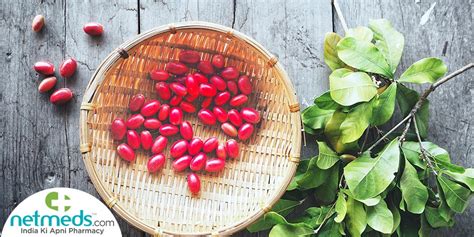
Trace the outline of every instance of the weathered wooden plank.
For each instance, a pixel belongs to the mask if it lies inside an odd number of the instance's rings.
[[[361,1],[345,0],[339,2],[343,13],[349,26],[367,25],[369,19],[384,18],[390,20],[397,29],[405,35],[405,48],[398,74],[402,72],[414,62],[422,58],[434,56],[442,58],[451,72],[466,64],[472,62],[473,48],[472,21],[472,1],[451,1],[447,0],[437,1],[432,0],[424,1],[387,1],[367,0]],[[472,75],[472,70],[442,86],[430,95],[430,120],[429,139],[449,151],[453,162],[470,167],[474,166],[474,155],[472,151],[474,144],[474,133],[472,127],[472,121],[474,121],[474,105],[472,95],[474,83],[471,79]],[[474,231],[472,223],[474,219],[474,207],[472,203],[465,213],[456,217],[456,224],[454,228],[438,231],[433,235],[438,236],[454,235],[459,236],[470,236]],[[425,25],[420,24],[421,18],[434,3],[435,5]],[[343,31],[340,22],[336,19],[336,31],[342,35]],[[426,86],[411,86],[419,91]]]

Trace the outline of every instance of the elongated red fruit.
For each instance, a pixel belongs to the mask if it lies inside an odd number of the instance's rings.
[[[139,111],[141,109],[145,102],[145,96],[142,94],[137,94],[133,96],[132,96],[131,100],[130,98],[129,107],[130,111],[135,112]]]
[[[226,90],[227,86],[227,85],[226,81],[219,76],[215,75],[216,76],[212,76],[210,80],[210,83],[215,86],[217,90],[222,91]]]
[[[182,102],[183,98],[184,97],[176,95],[174,96],[170,99],[169,104],[172,106],[177,106]]]
[[[238,132],[238,136],[240,140],[247,140],[252,134],[254,130],[254,126],[253,125],[249,123],[245,123],[239,128]]]
[[[186,101],[182,101],[179,106],[183,111],[188,113],[192,113],[196,112],[196,109],[194,105]]]
[[[200,83],[198,84],[204,83],[208,83],[209,81],[209,79],[204,75],[200,73],[197,72],[193,74],[193,77]]]
[[[159,135],[155,140],[154,140],[151,148],[151,152],[154,154],[162,153],[166,147],[168,142],[168,139],[164,136]]]
[[[208,159],[205,165],[205,171],[208,172],[217,172],[222,171],[225,167],[225,160],[223,159]]]
[[[213,100],[213,98],[212,97],[208,97],[204,99],[203,100],[201,104],[201,108],[208,108],[211,104]]]
[[[238,135],[238,131],[237,130],[232,124],[228,123],[223,123],[221,126],[222,131],[227,135],[232,137],[236,137]]]
[[[161,121],[155,118],[149,118],[145,120],[143,124],[145,128],[151,130],[155,130],[159,129],[162,124],[161,125]]]
[[[187,73],[189,69],[188,68],[185,64],[178,62],[168,62],[166,66],[166,70],[170,73],[177,75],[182,75]]]
[[[203,169],[206,164],[207,158],[206,154],[201,152],[202,153],[197,154],[192,160],[190,164],[190,169],[194,171],[198,171]]]
[[[155,84],[155,89],[158,95],[161,99],[165,100],[165,101],[170,99],[171,97],[171,91],[168,84],[164,82],[159,82]]]
[[[232,158],[234,159],[238,157],[239,153],[239,146],[236,140],[231,139],[226,142],[226,150],[228,157]]]
[[[171,108],[168,104],[162,104],[158,113],[158,116],[157,116],[159,120],[163,121],[167,119],[169,115]]]
[[[226,122],[228,118],[227,112],[221,107],[214,107],[213,109],[213,113],[218,121],[222,123]]]
[[[116,118],[112,123],[110,128],[112,136],[114,140],[122,140],[124,137],[127,131],[127,128],[125,122],[122,118]]]
[[[220,73],[222,77],[228,80],[234,80],[238,78],[239,76],[239,71],[234,67],[231,66],[224,68]]]
[[[49,77],[42,80],[38,87],[38,91],[42,93],[48,92],[50,90],[55,87],[55,86],[57,82],[57,78],[55,77]]]
[[[225,149],[225,144],[219,144],[217,148],[216,149],[216,153],[215,151],[217,158],[222,159],[224,159],[224,161],[227,157],[227,153]]]
[[[53,75],[55,70],[54,66],[52,63],[44,61],[39,61],[34,64],[34,70],[39,73],[47,76],[49,75]]]
[[[179,83],[175,82],[174,82],[169,85],[171,90],[177,95],[181,96],[185,96],[187,93],[187,88],[183,85]]]
[[[198,52],[197,51],[187,50],[181,50],[179,54],[179,61],[183,63],[194,64],[199,62],[200,60],[200,56]]]
[[[255,124],[259,122],[260,120],[260,116],[259,112],[252,108],[243,108],[240,112],[241,118],[246,121],[250,123]]]
[[[153,144],[153,139],[152,135],[149,131],[145,130],[143,130],[142,132],[141,130],[140,137],[141,147],[145,150],[150,150]]]
[[[200,84],[196,78],[193,75],[189,74],[188,74],[185,79],[185,84],[187,89],[187,93],[194,96],[198,96],[199,94],[199,84]]]
[[[187,177],[187,181],[188,187],[190,191],[193,195],[195,195],[199,193],[201,188],[201,183],[198,175],[194,173],[190,173]]]
[[[140,112],[143,116],[148,117],[155,115],[160,109],[161,104],[160,103],[158,100],[151,100],[147,102],[146,102],[141,109]]]
[[[239,93],[238,88],[238,86],[236,82],[234,81],[227,81],[227,88],[229,92],[233,95],[237,95]]]
[[[126,122],[127,128],[131,129],[135,129],[139,128],[143,124],[145,120],[143,116],[140,114],[135,114],[128,118],[128,120]]]
[[[183,119],[183,113],[181,109],[177,107],[173,107],[170,112],[169,117],[169,122],[174,125],[180,125],[182,123]]]
[[[229,104],[234,107],[238,107],[244,104],[248,101],[248,97],[246,95],[242,94],[239,95],[235,96],[229,101]]]
[[[118,155],[123,159],[127,161],[133,161],[135,158],[135,153],[133,149],[128,145],[125,143],[121,143],[123,144],[118,145],[117,150]]]
[[[217,91],[216,87],[214,85],[206,83],[202,83],[201,85],[200,83],[200,87],[199,89],[200,95],[207,97],[212,97],[216,95]]]
[[[231,123],[237,127],[239,127],[242,125],[242,121],[243,122],[239,112],[237,110],[233,109],[228,111],[228,118]]]
[[[212,74],[214,73],[214,69],[212,65],[209,61],[203,61],[199,62],[199,63],[197,67],[199,71],[205,74]]]
[[[210,125],[214,125],[216,122],[216,116],[208,109],[201,109],[198,113],[198,117],[202,122],[203,124]]]
[[[173,161],[172,166],[175,171],[179,172],[184,170],[189,167],[190,164],[192,160],[192,156],[188,155],[184,155],[184,156],[178,158]]]
[[[186,140],[182,139],[173,143],[170,149],[170,153],[171,157],[176,158],[183,156],[187,151],[188,146],[188,142]]]
[[[162,154],[155,154],[148,160],[147,165],[147,170],[151,173],[153,173],[158,171],[163,168],[164,165],[166,161],[166,157]]]
[[[95,22],[91,22],[86,24],[83,26],[83,31],[87,34],[93,36],[99,36],[103,34],[104,30],[103,26],[100,24]]]
[[[149,74],[151,79],[157,81],[164,81],[168,80],[169,76],[169,73],[167,71],[159,69],[158,69],[151,71]]]
[[[218,54],[212,57],[211,63],[215,68],[220,69],[224,67],[224,57],[222,55]]]
[[[139,149],[140,147],[141,142],[140,141],[140,137],[137,131],[133,130],[128,130],[127,133],[127,143],[131,148],[135,149]]]
[[[221,106],[227,103],[230,99],[231,95],[228,91],[224,91],[217,94],[214,99],[214,103],[218,106]]]
[[[70,58],[63,61],[59,68],[60,75],[65,78],[68,78],[72,76],[75,72],[77,67],[77,63],[75,59],[74,58]]]
[[[72,99],[73,98],[73,94],[71,90],[67,88],[63,88],[56,90],[50,97],[50,102],[56,105],[61,105],[66,103]]]
[[[191,102],[195,101],[198,97],[199,99],[199,94],[195,95],[192,95],[188,93],[184,98],[187,102]]]
[[[36,15],[33,20],[32,23],[32,30],[35,32],[40,32],[44,25],[45,19],[43,15]]]
[[[195,155],[199,153],[201,151],[204,144],[204,143],[201,139],[196,137],[197,138],[193,138],[189,143],[188,148],[188,153],[191,155]]]
[[[188,121],[183,121],[180,127],[180,133],[183,138],[187,140],[191,140],[193,137],[193,131],[191,123]]]
[[[164,136],[172,136],[178,133],[179,132],[179,128],[177,126],[170,124],[164,124],[166,125],[162,125],[159,130],[160,134]]]
[[[218,139],[215,137],[211,137],[204,141],[203,150],[204,152],[208,153],[213,151],[217,148],[218,144]]]
[[[239,76],[238,83],[238,87],[241,93],[247,95],[251,94],[252,90],[252,86],[249,77],[245,75],[244,75],[240,77]]]

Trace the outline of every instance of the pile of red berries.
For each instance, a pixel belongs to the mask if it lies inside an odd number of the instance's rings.
[[[240,74],[236,68],[231,66],[225,67],[223,55],[214,55],[210,61],[202,60],[198,51],[184,50],[179,53],[179,61],[167,63],[166,70],[154,70],[150,72],[150,79],[157,81],[155,87],[159,100],[154,99],[148,100],[141,94],[134,95],[129,101],[129,109],[133,114],[126,120],[117,117],[111,124],[111,132],[114,140],[120,141],[126,138],[126,142],[118,145],[117,150],[120,157],[128,161],[134,161],[136,150],[141,148],[152,153],[147,165],[148,172],[158,172],[164,165],[167,157],[163,153],[169,142],[170,137],[178,134],[182,137],[171,144],[169,156],[174,159],[172,166],[175,171],[180,172],[189,168],[192,172],[204,171],[209,172],[218,172],[224,169],[227,156],[232,159],[239,157],[239,144],[233,139],[220,143],[216,137],[211,137],[204,140],[195,136],[190,121],[183,121],[183,113],[195,113],[204,125],[216,125],[218,121],[223,132],[228,136],[242,140],[249,140],[255,129],[255,124],[260,123],[260,113],[256,110],[247,106],[248,97],[252,92],[252,85],[248,76]],[[196,173],[190,173],[187,178],[188,186],[193,195],[200,192],[200,179]],[[197,72],[189,73],[191,67],[196,68]]]

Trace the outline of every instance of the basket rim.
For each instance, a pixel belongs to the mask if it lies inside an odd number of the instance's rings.
[[[114,210],[119,216],[130,224],[150,234],[155,235],[167,234],[174,235],[229,235],[242,229],[254,222],[263,215],[270,210],[273,205],[281,198],[295,173],[299,161],[301,149],[301,119],[299,113],[299,105],[293,85],[287,73],[274,55],[272,54],[260,44],[250,37],[238,31],[228,27],[213,23],[198,21],[188,21],[159,26],[142,33],[128,40],[122,44],[112,52],[101,62],[88,83],[84,93],[80,113],[80,140],[82,157],[88,174],[93,184],[100,196],[110,209]],[[209,30],[227,34],[229,38],[233,37],[244,41],[266,57],[271,61],[273,67],[281,76],[281,81],[286,90],[286,95],[289,99],[290,105],[298,107],[298,109],[290,114],[295,127],[292,132],[292,139],[291,148],[292,154],[288,157],[290,161],[287,174],[284,178],[281,187],[274,192],[267,204],[263,205],[260,210],[255,211],[242,220],[225,227],[223,229],[212,232],[187,233],[167,231],[158,227],[151,226],[125,209],[112,194],[109,190],[105,188],[103,182],[100,180],[95,168],[89,158],[91,147],[88,137],[88,126],[87,121],[88,113],[95,107],[90,103],[95,93],[105,76],[105,74],[116,61],[121,58],[123,51],[128,51],[143,41],[149,38],[164,33],[188,29],[198,29]]]

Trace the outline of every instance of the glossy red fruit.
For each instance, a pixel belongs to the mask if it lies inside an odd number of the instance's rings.
[[[186,101],[182,101],[179,106],[180,106],[180,107],[183,111],[188,113],[192,113],[196,112],[196,109],[194,105]]]
[[[222,159],[226,160],[225,159],[227,158],[227,154],[225,148],[225,144],[219,144],[217,148],[216,149],[216,153],[215,151],[217,158]]]
[[[231,139],[226,142],[226,150],[228,157],[233,158],[237,158],[239,154],[239,146],[236,140]]]
[[[33,20],[32,23],[32,30],[35,32],[40,32],[44,25],[45,19],[43,15],[36,15]]]
[[[83,27],[83,31],[87,34],[93,36],[99,36],[103,34],[104,30],[103,26],[101,24],[94,22],[89,22],[91,23],[86,23]]]
[[[171,97],[171,91],[168,84],[164,82],[159,82],[155,84],[155,89],[158,95],[161,99],[165,100],[165,101],[170,99]]]
[[[188,68],[185,64],[178,62],[168,62],[166,66],[166,70],[170,73],[174,74],[175,75],[182,75],[187,73],[189,69]]]
[[[148,160],[147,165],[147,170],[151,173],[153,173],[158,171],[163,168],[164,165],[166,161],[166,157],[162,154],[155,154]]]
[[[215,86],[217,90],[222,91],[226,90],[227,86],[227,84],[225,80],[220,77],[216,75],[210,78],[210,83]]]
[[[199,52],[190,50],[181,50],[179,54],[179,61],[183,63],[194,64],[199,62],[200,60],[200,56]]]
[[[238,86],[236,82],[234,81],[227,81],[227,88],[229,92],[233,95],[237,95],[239,93],[238,88]]]
[[[212,57],[211,64],[216,68],[220,69],[224,67],[224,57],[222,55],[218,54]]]
[[[197,65],[198,70],[204,74],[212,74],[214,73],[214,69],[212,65],[209,61],[201,61],[200,63],[199,61],[198,67]]]
[[[158,113],[158,116],[157,116],[160,121],[163,121],[167,119],[169,115],[171,108],[168,104],[162,104]]]
[[[229,101],[229,104],[234,107],[238,107],[244,104],[248,101],[248,97],[246,95],[242,94],[239,95],[235,96]]]
[[[217,94],[214,99],[214,103],[218,106],[220,106],[226,104],[230,99],[231,95],[228,91],[224,91]]]
[[[190,191],[193,195],[195,195],[199,193],[201,188],[201,183],[198,175],[194,173],[192,173],[187,176],[187,181],[188,187]]]
[[[144,104],[145,102],[145,96],[142,94],[136,94],[130,99],[129,106],[130,111],[135,112],[140,110]]]
[[[226,122],[228,118],[227,112],[221,107],[214,107],[213,109],[213,113],[218,121],[222,123]]]
[[[238,87],[241,93],[247,95],[251,94],[252,90],[252,85],[248,76],[244,75],[240,77],[239,76],[238,83]]]
[[[201,85],[200,83],[200,87],[199,89],[200,95],[207,97],[212,97],[216,95],[217,91],[216,87],[214,85],[206,83],[202,83]]]
[[[174,125],[180,125],[182,123],[183,117],[183,113],[181,109],[177,107],[173,107],[170,112],[169,117],[169,122]]]
[[[185,96],[187,93],[187,88],[183,85],[179,83],[175,82],[174,82],[169,85],[171,90],[177,95],[180,96]]]
[[[213,98],[212,97],[208,97],[204,99],[203,100],[201,104],[201,108],[208,108],[211,104],[213,100]]]
[[[195,96],[198,96],[199,94],[199,84],[200,84],[196,78],[193,75],[189,74],[188,74],[185,79],[185,83],[187,90],[188,94]]]
[[[174,80],[174,82],[177,82],[181,84],[185,84],[186,77],[182,76],[183,77],[176,77]]]
[[[205,171],[208,172],[217,172],[222,171],[225,167],[225,160],[223,159],[208,159],[205,165]]]
[[[152,135],[149,131],[145,130],[144,130],[140,133],[140,137],[141,147],[145,150],[150,150],[153,144],[153,139]]]
[[[188,93],[184,98],[187,102],[191,102],[195,101],[198,97],[199,99],[199,94],[195,95],[192,95]]]
[[[238,135],[238,131],[237,130],[232,124],[228,123],[223,123],[222,125],[221,123],[221,128],[223,132],[227,135],[232,137],[236,137]]]
[[[238,78],[239,76],[239,71],[234,67],[231,66],[224,68],[220,73],[223,78],[227,80],[234,80]]]
[[[240,115],[242,119],[250,123],[255,124],[259,122],[260,120],[260,116],[259,112],[252,108],[244,108],[240,111]]]
[[[173,161],[172,166],[175,171],[179,172],[184,170],[189,167],[190,164],[192,160],[192,156],[188,155],[183,155],[185,156],[180,157]]]
[[[63,88],[56,90],[50,97],[50,102],[56,105],[61,105],[66,103],[72,99],[73,98],[73,94],[71,90],[67,88]]]
[[[141,114],[135,114],[128,118],[128,120],[126,122],[127,128],[130,129],[136,129],[138,128],[144,123],[145,119]]]
[[[139,149],[140,147],[141,142],[140,141],[140,136],[137,131],[133,130],[128,130],[127,133],[127,143],[131,148],[135,149]]]
[[[214,125],[216,122],[216,116],[208,109],[201,109],[198,113],[198,117],[202,122],[203,124],[210,125]]]
[[[201,152],[202,153],[197,154],[192,160],[190,164],[190,169],[194,171],[198,171],[203,169],[204,168],[206,164],[207,158],[206,154]]]
[[[249,123],[245,123],[239,128],[238,132],[238,136],[240,140],[247,140],[252,134],[254,130],[254,126],[253,125]]]
[[[177,126],[169,124],[164,124],[166,125],[162,125],[159,130],[160,134],[164,136],[172,136],[178,133],[179,132],[179,128]]]
[[[228,111],[228,118],[231,123],[237,127],[239,127],[242,125],[242,121],[243,122],[239,112],[237,110],[233,109]]]
[[[122,118],[116,118],[112,123],[110,129],[112,136],[114,140],[122,140],[124,137],[127,131],[127,128],[125,122]]]
[[[143,124],[145,128],[151,130],[155,130],[159,129],[161,125],[161,121],[155,118],[149,118],[145,120]]]
[[[200,73],[197,72],[193,74],[193,76],[199,83],[199,84],[203,83],[207,83],[209,82],[208,78],[204,75]]]
[[[39,61],[34,64],[34,70],[39,73],[47,76],[49,75],[53,75],[55,71],[54,65],[52,63],[44,61]]]
[[[151,149],[152,154],[155,154],[162,153],[166,147],[168,142],[168,139],[164,136],[158,136],[153,142]]]
[[[204,141],[203,150],[204,152],[208,153],[213,151],[217,148],[218,144],[218,139],[215,137],[211,137]]]
[[[204,143],[201,139],[196,137],[196,138],[191,139],[188,146],[188,153],[191,155],[195,155],[197,154],[201,151],[204,144]]]
[[[140,111],[140,112],[143,116],[148,117],[155,115],[160,109],[161,104],[160,103],[158,100],[150,100],[143,105]]]
[[[169,76],[170,76],[168,72],[164,70],[158,69],[154,70],[149,73],[151,79],[157,81],[164,81],[168,80]]]
[[[188,146],[188,142],[186,140],[182,139],[173,143],[170,149],[170,153],[171,157],[176,158],[183,156],[187,151]]]
[[[172,106],[177,106],[182,102],[183,98],[184,97],[176,95],[174,96],[170,99],[169,104]]]
[[[68,78],[72,76],[75,72],[77,68],[77,63],[75,59],[74,58],[70,58],[65,60],[61,63],[61,64],[59,68],[60,75],[65,78]]]
[[[57,82],[57,78],[55,77],[49,77],[42,80],[38,87],[38,91],[42,93],[48,92],[50,90],[55,87],[55,86]]]
[[[127,161],[133,161],[135,158],[135,153],[133,149],[128,145],[125,143],[123,143],[117,146],[117,152],[119,156],[123,159]]]
[[[193,131],[191,123],[188,121],[183,121],[180,127],[180,133],[183,138],[187,140],[191,140],[193,137]]]

